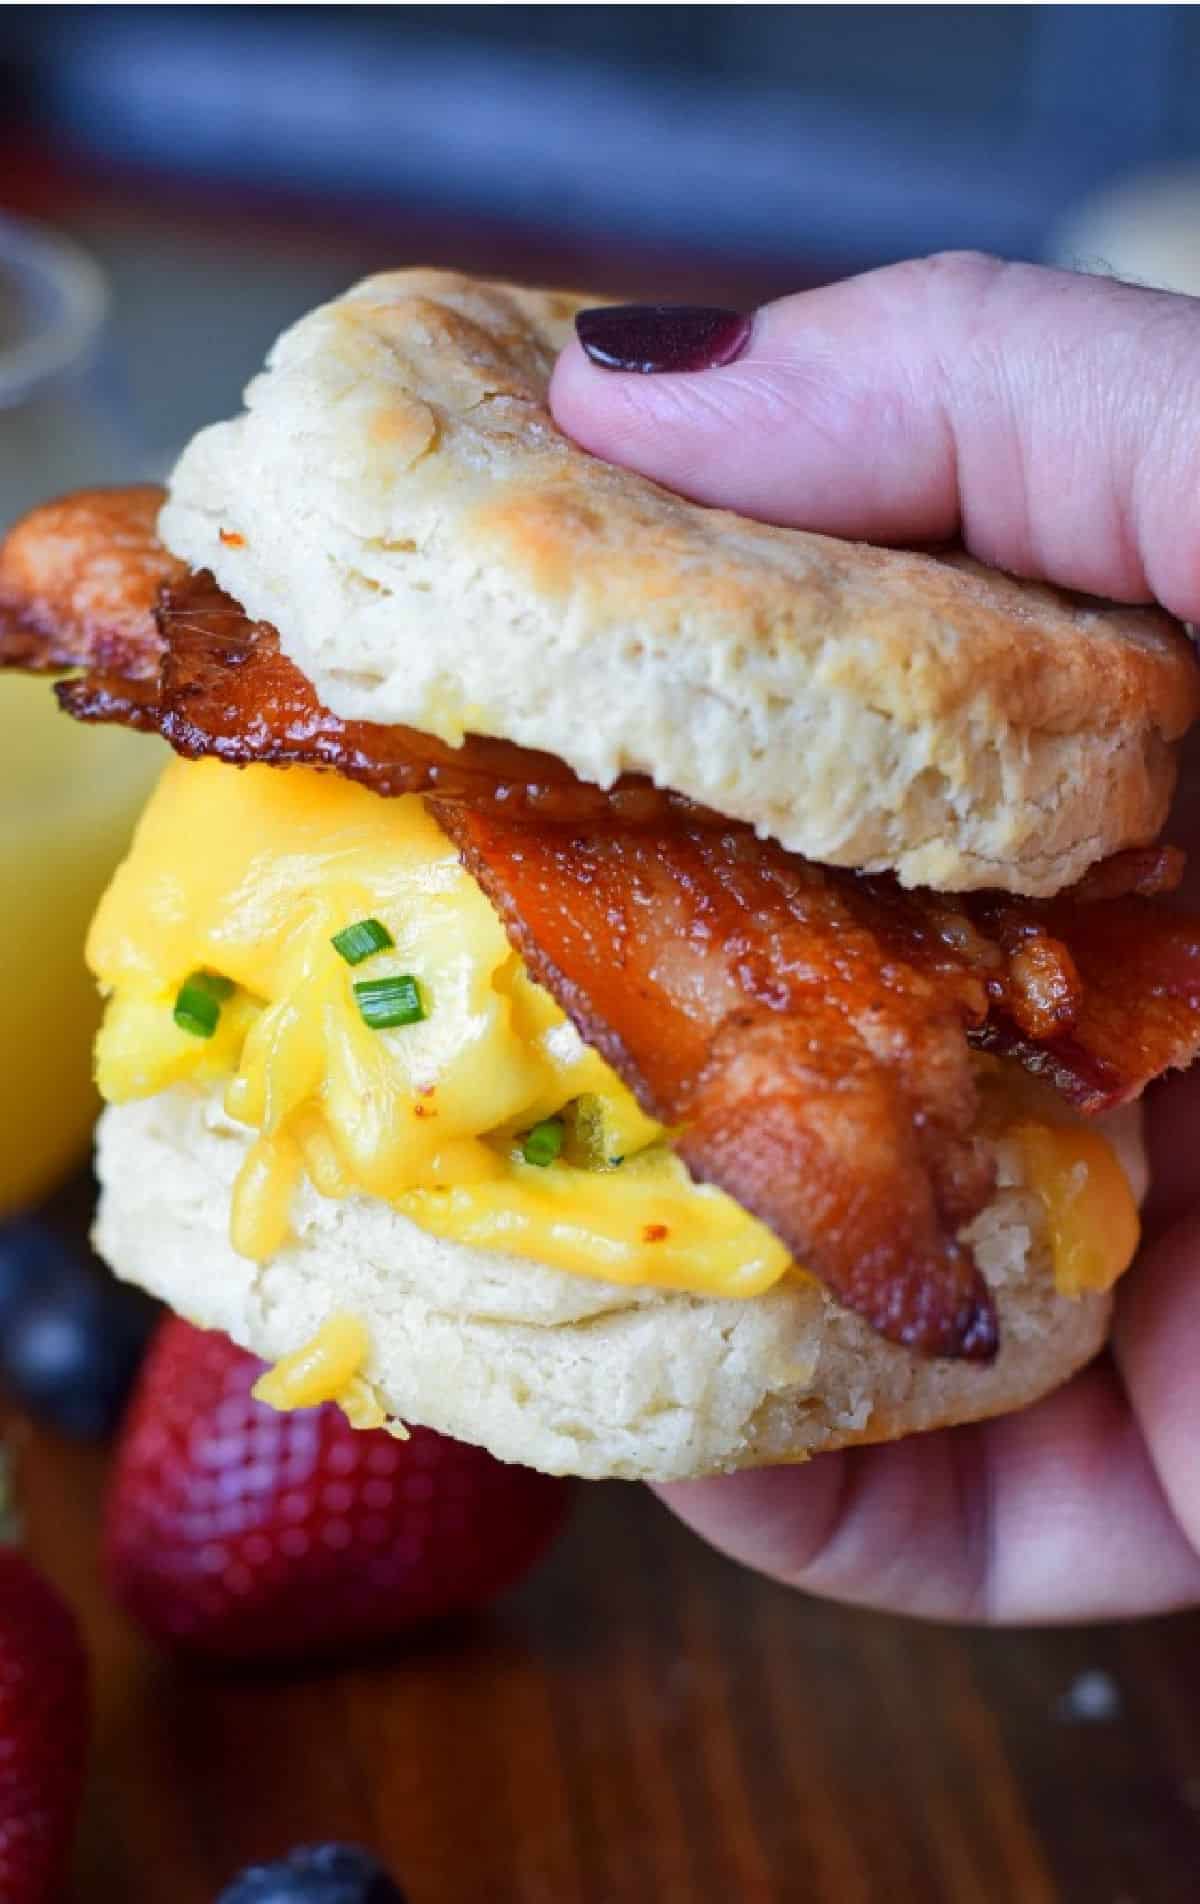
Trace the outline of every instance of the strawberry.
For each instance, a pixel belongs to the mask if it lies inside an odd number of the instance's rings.
[[[71,1843],[84,1775],[88,1728],[87,1662],[78,1628],[65,1603],[18,1550],[0,1547],[0,1896],[6,1904],[46,1904],[58,1894]]]
[[[225,1338],[172,1318],[162,1324],[149,1352],[120,1437],[106,1506],[104,1548],[107,1577],[116,1598],[152,1636],[214,1657],[249,1659],[329,1653],[393,1636],[417,1621],[481,1606],[531,1567],[564,1517],[567,1483],[499,1462],[485,1452],[417,1427],[404,1442],[380,1430],[355,1431],[333,1403],[281,1415],[250,1395],[263,1365]]]

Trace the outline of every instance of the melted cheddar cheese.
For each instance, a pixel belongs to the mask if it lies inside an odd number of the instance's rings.
[[[188,1081],[223,1085],[226,1111],[256,1134],[235,1187],[230,1234],[239,1253],[264,1262],[286,1242],[296,1187],[306,1178],[328,1198],[363,1192],[385,1199],[423,1228],[467,1245],[509,1251],[579,1275],[729,1297],[750,1297],[774,1285],[791,1267],[785,1246],[720,1190],[692,1182],[669,1142],[598,1053],[586,1046],[553,999],[530,979],[494,911],[418,798],[383,800],[347,781],[314,772],[174,761],[167,769],[91,928],[87,957],[109,1001],[96,1052],[100,1092],[117,1103]],[[1052,1128],[1025,1117],[1019,1134],[1031,1184],[1046,1206],[1062,1288],[1105,1287],[1128,1262],[1130,1193],[1110,1148],[1096,1132]],[[417,979],[426,1016],[395,1029],[370,1029],[359,1012],[353,982],[405,974]],[[172,1012],[181,985],[199,970],[233,981],[210,1037],[177,1026]],[[394,943],[352,968],[332,946],[333,935],[364,918],[381,921]],[[544,1119],[564,1117],[562,1153],[546,1166],[525,1161],[521,1137]],[[320,1369],[351,1355],[349,1324],[317,1358]],[[358,1377],[354,1369],[335,1390],[342,1398]]]
[[[363,1370],[371,1350],[367,1328],[359,1317],[346,1313],[329,1316],[312,1338],[267,1369],[252,1388],[254,1398],[282,1413],[335,1401],[354,1429],[383,1429],[400,1440],[409,1438],[405,1425],[388,1416],[371,1385],[364,1379]]]
[[[266,1261],[287,1239],[292,1198],[303,1175],[330,1198],[361,1191],[384,1198],[428,1230],[460,1242],[514,1252],[581,1275],[728,1295],[755,1295],[789,1268],[787,1248],[718,1189],[694,1184],[655,1124],[599,1055],[585,1045],[551,996],[529,979],[496,914],[418,798],[382,800],[347,781],[313,772],[172,762],[142,818],[133,849],[102,902],[89,938],[88,960],[109,1000],[97,1047],[97,1077],[103,1097],[117,1103],[185,1081],[223,1082],[226,1110],[257,1133],[235,1188],[230,1234],[238,1251]],[[428,1015],[417,1023],[379,1032],[364,1024],[351,987],[355,980],[401,974],[417,978]],[[209,1039],[178,1028],[172,1010],[180,985],[197,969],[224,975],[237,985]],[[395,943],[355,968],[345,964],[330,941],[343,927],[367,917],[383,922]],[[543,1168],[523,1160],[520,1137],[534,1125],[568,1109],[572,1135],[559,1159]]]
[[[1009,1132],[1021,1150],[1026,1180],[1043,1203],[1058,1290],[1069,1297],[1110,1288],[1134,1257],[1140,1237],[1140,1219],[1131,1186],[1111,1146],[1099,1131],[1084,1126],[1021,1122]]]
[[[1140,1219],[1135,1193],[1111,1143],[1099,1129],[1081,1122],[1047,1085],[1013,1064],[980,1055],[976,1068],[982,1130],[1013,1145],[1019,1155],[1022,1180],[1042,1205],[1057,1289],[1069,1297],[1108,1290],[1128,1267],[1140,1241]]]
[[[254,1398],[280,1410],[289,1410],[337,1400],[353,1390],[369,1353],[369,1339],[365,1325],[354,1315],[344,1314],[330,1317],[312,1339],[282,1359],[260,1377],[252,1391]]]

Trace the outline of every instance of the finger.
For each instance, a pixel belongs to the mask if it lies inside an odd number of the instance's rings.
[[[1200,1212],[1194,1201],[1190,1214],[1149,1251],[1122,1291],[1114,1333],[1114,1351],[1134,1413],[1174,1516],[1196,1549],[1200,1550],[1200,1308]]]
[[[1042,268],[954,254],[888,268],[771,304],[756,314],[748,346],[732,364],[685,374],[637,375],[599,368],[573,343],[558,362],[550,395],[556,419],[586,448],[699,500],[772,521],[877,541],[921,542],[962,534],[974,554],[1000,566],[1122,600],[1158,599],[1188,620],[1200,613],[1200,302]]]
[[[1083,1621],[1157,1612],[1195,1603],[1200,1594],[1200,1559],[1175,1518],[1111,1364],[1101,1362],[1039,1405],[994,1422],[817,1458],[809,1466],[767,1470],[663,1487],[660,1495],[696,1532],[739,1562],[802,1590],[844,1601],[930,1618],[1010,1623]]]

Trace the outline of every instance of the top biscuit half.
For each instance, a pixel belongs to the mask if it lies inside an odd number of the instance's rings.
[[[1102,605],[990,571],[966,558],[883,550],[765,524],[684,500],[642,477],[592,458],[557,430],[546,403],[551,368],[585,299],[419,269],[373,277],[288,330],[247,392],[245,413],[197,435],[176,467],[160,526],[165,544],[278,629],[282,646],[336,715],[419,727],[453,743],[472,731],[551,752],[598,785],[638,772],[826,864],[896,872],[906,885],[1052,894],[1115,850],[1154,839],[1164,821],[1175,774],[1171,746],[1200,711],[1200,669],[1187,635],[1159,611]]]

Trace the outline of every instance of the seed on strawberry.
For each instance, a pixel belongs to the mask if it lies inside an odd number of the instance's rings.
[[[531,1568],[561,1523],[568,1499],[567,1483],[494,1460],[484,1451],[419,1428],[404,1442],[379,1431],[354,1431],[333,1403],[282,1415],[251,1397],[263,1365],[222,1337],[173,1318],[162,1324],[147,1358],[118,1445],[105,1515],[105,1569],[115,1598],[157,1639],[226,1658],[307,1656],[358,1647],[395,1635],[418,1621],[481,1607]]]
[[[356,1846],[329,1844],[297,1849],[280,1861],[246,1868],[222,1893],[216,1904],[405,1904],[405,1897],[380,1863],[367,1852]]]
[[[68,1858],[83,1781],[88,1731],[87,1663],[75,1619],[59,1596],[18,1551],[0,1548],[0,1896],[6,1904],[48,1904],[57,1894]]]

